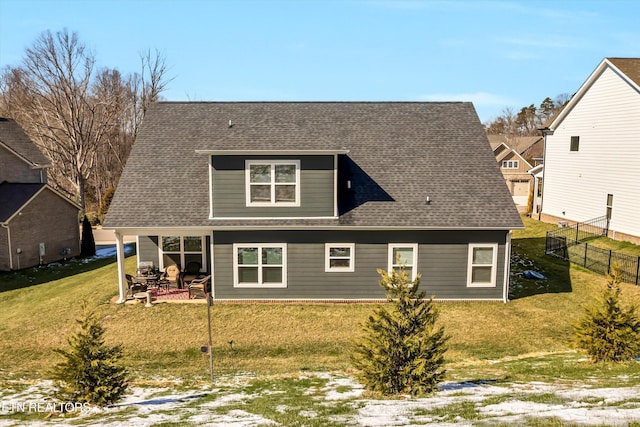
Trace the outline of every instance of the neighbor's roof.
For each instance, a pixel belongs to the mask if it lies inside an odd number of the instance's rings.
[[[48,167],[50,163],[33,142],[29,138],[18,124],[14,120],[0,117],[0,146],[3,145],[34,167]]]
[[[241,102],[233,103],[163,102],[152,105],[146,115],[119,183],[104,225],[109,228],[250,226],[257,227],[337,227],[455,229],[504,229],[521,228],[522,224],[488,142],[485,132],[471,103],[337,102]],[[360,178],[353,178],[353,192],[341,205],[339,219],[209,220],[209,189],[208,156],[203,153],[219,150],[323,151],[346,154],[361,170]]]
[[[635,83],[640,86],[640,58],[606,58],[607,60],[622,72],[630,79]]]
[[[47,184],[41,183],[8,183],[7,181],[0,183],[0,223],[6,222]]]

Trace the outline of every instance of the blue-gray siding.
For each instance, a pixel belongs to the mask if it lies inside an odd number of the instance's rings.
[[[237,156],[233,156],[212,156],[213,173],[212,177],[213,217],[218,218],[270,217],[327,217],[334,216],[334,156],[323,156]],[[245,160],[251,159],[274,160],[300,160],[300,207],[246,207],[245,168]]]
[[[355,231],[270,231],[224,232],[214,232],[215,294],[216,299],[373,299],[386,297],[378,284],[379,276],[375,270],[388,268],[388,243],[418,243],[418,270],[422,275],[421,287],[429,296],[433,295],[437,299],[503,299],[505,245],[507,231],[472,232],[406,231],[391,232]],[[233,288],[233,243],[287,243],[287,288]],[[468,288],[467,282],[468,247],[469,243],[498,243],[497,286],[490,288]],[[355,272],[325,272],[325,243],[355,243]]]

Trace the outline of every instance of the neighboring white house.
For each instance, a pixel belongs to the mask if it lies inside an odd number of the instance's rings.
[[[610,237],[640,242],[640,58],[605,58],[583,84],[564,108],[551,122],[545,130],[544,182],[541,219],[548,221],[583,221],[607,215],[610,219]]]

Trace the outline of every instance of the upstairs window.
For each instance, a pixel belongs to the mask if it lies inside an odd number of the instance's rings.
[[[519,161],[517,160],[506,160],[502,162],[502,168],[507,169],[515,169],[519,168]]]
[[[299,206],[299,200],[300,162],[295,160],[265,161],[261,160],[248,160],[245,165],[246,185],[246,206]]]
[[[570,145],[570,151],[575,151],[575,152],[579,151],[579,136],[571,136]]]

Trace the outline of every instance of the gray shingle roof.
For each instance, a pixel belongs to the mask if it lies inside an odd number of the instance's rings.
[[[4,144],[10,149],[28,161],[34,166],[39,167],[47,167],[50,163],[47,158],[43,155],[37,147],[28,137],[23,130],[14,120],[0,117],[0,144]]]
[[[167,102],[153,105],[145,118],[120,181],[105,222],[105,227],[209,227],[216,226],[295,227],[299,226],[407,227],[418,227],[427,229],[520,228],[522,224],[488,142],[485,132],[471,103],[339,102],[250,102],[225,103]],[[377,184],[378,189],[354,186],[353,198],[342,200],[341,214],[338,220],[209,220],[208,158],[195,150],[338,150],[349,149],[348,157]],[[373,197],[366,201],[353,199],[372,191],[384,193],[386,197]],[[427,196],[433,201],[425,204]]]

